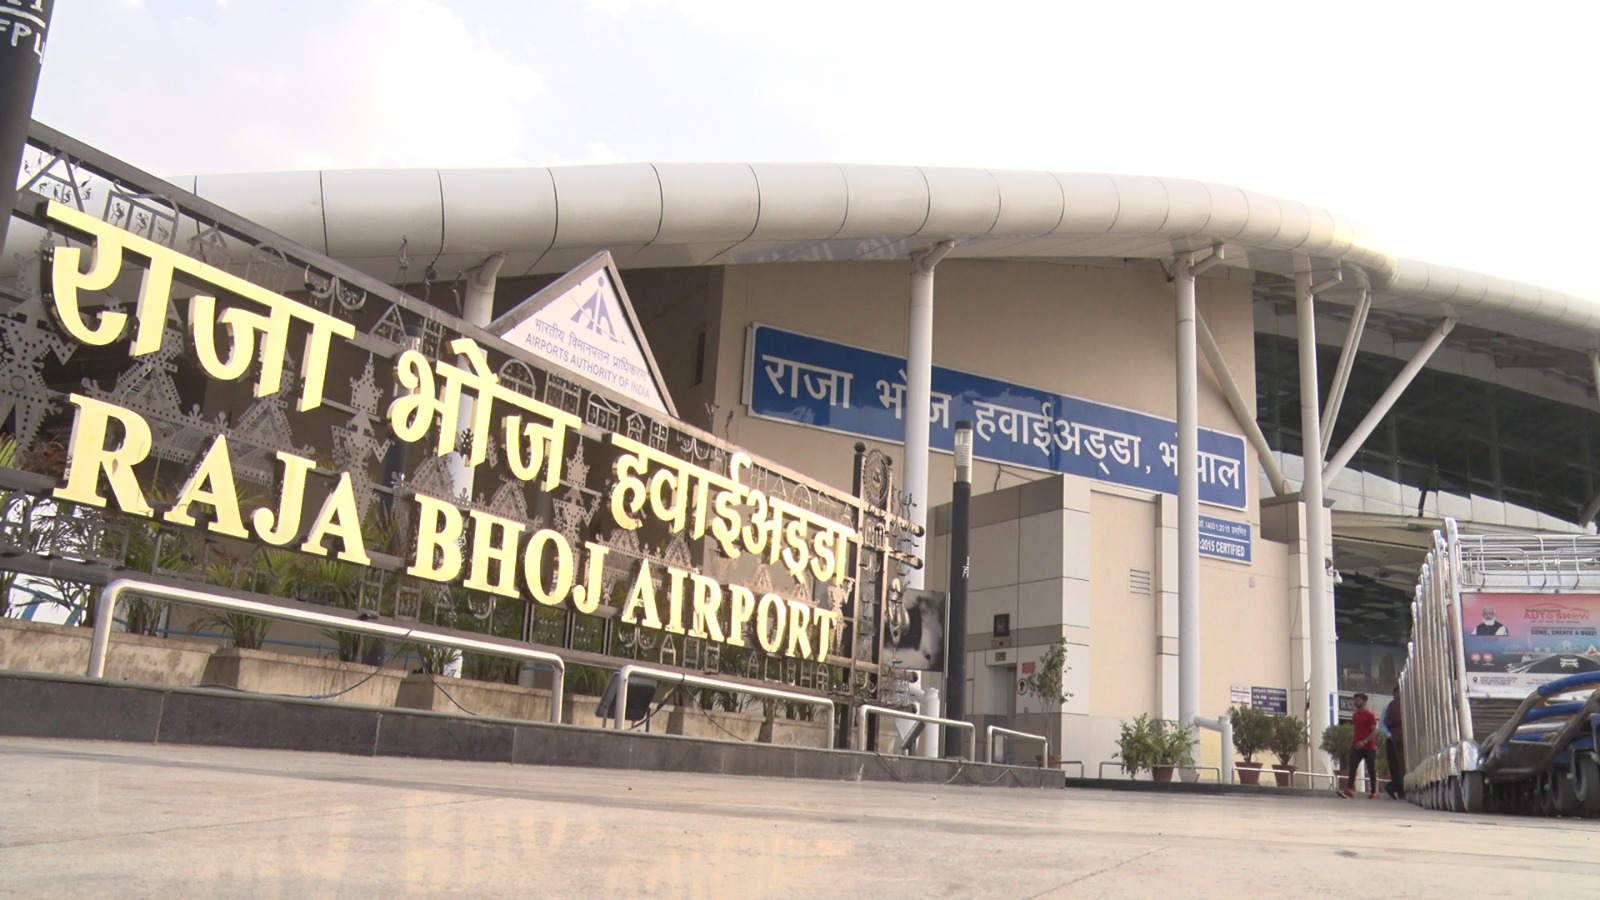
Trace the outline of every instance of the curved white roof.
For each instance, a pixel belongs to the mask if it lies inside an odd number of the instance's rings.
[[[1394,257],[1358,224],[1323,209],[1230,186],[1181,179],[1126,175],[810,163],[631,163],[618,165],[504,169],[339,171],[220,175],[172,179],[180,186],[299,242],[392,282],[397,276],[397,253],[404,238],[414,281],[430,259],[445,279],[499,251],[510,256],[501,274],[562,272],[601,249],[610,250],[620,267],[692,266],[814,260],[902,259],[943,239],[957,241],[951,257],[1072,260],[1157,258],[1223,243],[1231,265],[1290,276],[1298,255],[1360,268],[1369,274],[1377,308],[1424,317],[1456,314],[1468,325],[1583,351],[1600,341],[1600,302],[1506,279]]]

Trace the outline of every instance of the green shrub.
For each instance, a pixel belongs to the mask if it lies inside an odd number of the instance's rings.
[[[1166,766],[1187,766],[1193,764],[1192,751],[1195,741],[1191,733],[1168,720],[1154,719],[1142,713],[1136,720],[1122,722],[1116,757],[1121,759],[1121,768],[1132,777],[1140,772]]]
[[[1233,731],[1233,745],[1246,763],[1255,763],[1254,756],[1268,750],[1272,743],[1275,731],[1274,716],[1264,711],[1248,707],[1234,707],[1228,712]]]
[[[1288,766],[1294,755],[1307,747],[1309,743],[1309,738],[1306,725],[1302,720],[1291,716],[1274,716],[1272,739],[1267,749],[1278,758],[1280,765]]]

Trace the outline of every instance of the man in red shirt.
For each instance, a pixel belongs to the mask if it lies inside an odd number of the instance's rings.
[[[1352,718],[1353,735],[1349,766],[1350,788],[1342,792],[1346,798],[1354,798],[1360,767],[1364,761],[1367,768],[1369,799],[1376,799],[1377,793],[1376,757],[1378,720],[1375,714],[1367,708],[1368,695],[1357,692],[1353,698],[1355,712]]]

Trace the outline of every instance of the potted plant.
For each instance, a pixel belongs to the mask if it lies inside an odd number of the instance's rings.
[[[1276,781],[1279,787],[1291,787],[1293,774],[1295,767],[1290,763],[1293,757],[1308,746],[1309,739],[1305,723],[1294,716],[1273,716],[1274,728],[1269,750],[1278,760],[1278,764],[1274,765]]]
[[[1353,742],[1354,733],[1352,723],[1342,722],[1324,729],[1321,736],[1319,748],[1333,760],[1332,768],[1339,773],[1339,790],[1348,790],[1350,773],[1346,769]]]
[[[1149,770],[1156,781],[1171,781],[1176,767],[1193,765],[1192,749],[1196,738],[1172,721],[1151,718],[1142,713],[1135,721],[1122,723],[1116,756],[1122,760],[1122,769],[1134,778],[1139,772]]]
[[[1238,754],[1243,757],[1243,761],[1236,764],[1240,783],[1250,785],[1258,784],[1262,765],[1254,760],[1254,756],[1269,749],[1275,728],[1272,714],[1250,707],[1234,707],[1228,712],[1233,731],[1233,745]]]
[[[1063,638],[1050,645],[1037,661],[1034,672],[1021,680],[1021,687],[1024,694],[1041,698],[1046,724],[1046,735],[1053,751],[1047,761],[1041,758],[1041,762],[1051,768],[1059,768],[1061,760],[1060,707],[1074,695],[1064,690],[1064,673],[1069,670],[1066,665],[1067,643]]]

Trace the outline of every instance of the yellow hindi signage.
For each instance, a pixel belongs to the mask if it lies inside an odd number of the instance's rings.
[[[89,251],[58,246],[46,257],[44,298],[60,330],[83,346],[106,347],[126,341],[130,358],[150,357],[181,333],[185,352],[214,383],[246,382],[255,398],[291,391],[299,414],[323,407],[330,353],[359,339],[353,324],[54,201],[43,212],[48,221],[92,244]],[[416,578],[589,614],[615,615],[621,622],[734,647],[757,646],[767,653],[822,662],[841,650],[841,610],[714,578],[688,565],[640,557],[614,593],[606,588],[613,547],[418,489],[408,495],[411,532],[404,572]],[[292,448],[276,451],[275,497],[258,504],[244,502],[236,478],[236,447],[225,428],[201,448],[169,502],[155,503],[136,474],[156,450],[156,436],[141,412],[105,398],[71,391],[72,420],[65,477],[52,495],[58,500],[98,507],[113,505],[125,513],[364,566],[374,564],[363,538],[358,490],[351,473]],[[748,556],[789,575],[795,585],[844,586],[861,537],[853,525],[766,491],[748,479],[753,459],[737,450],[727,456],[726,474],[617,431],[600,429],[612,460],[606,495],[596,505],[625,533],[652,527],[678,538],[708,542],[728,561]],[[466,468],[500,464],[531,496],[552,495],[563,486],[568,444],[593,427],[569,409],[538,400],[496,372],[483,345],[465,336],[447,341],[448,358],[437,359],[409,346],[394,356],[390,401],[380,414],[394,440],[441,458],[454,454]],[[85,296],[116,284],[128,254],[144,261],[137,299],[131,311],[84,303]],[[194,292],[175,304],[175,277]]]

